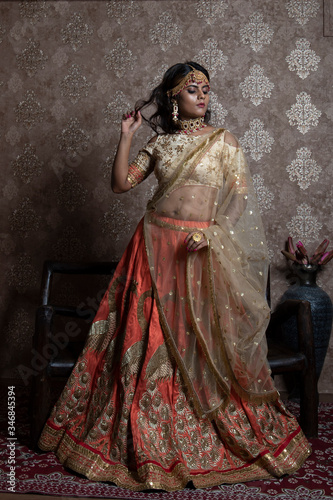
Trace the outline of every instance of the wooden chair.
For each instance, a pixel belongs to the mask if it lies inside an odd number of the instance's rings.
[[[85,310],[79,307],[60,306],[52,305],[51,296],[52,283],[54,274],[89,275],[108,275],[110,280],[116,268],[117,262],[83,263],[65,263],[47,260],[44,264],[41,291],[42,299],[36,313],[36,325],[33,343],[34,350],[44,362],[33,379],[30,401],[30,438],[32,447],[36,449],[39,436],[50,411],[52,407],[52,390],[55,385],[64,385],[84,344],[84,338],[74,335],[75,331],[71,330],[66,333],[59,339],[54,336],[53,331],[54,322],[57,317],[72,318],[90,323],[93,317],[89,308]],[[317,437],[318,427],[318,401],[317,382],[315,373],[314,352],[310,305],[307,301],[288,300],[279,306],[271,316],[268,339],[269,347],[268,359],[272,370],[272,375],[295,372],[301,374],[300,423],[307,437]],[[299,352],[294,353],[273,341],[278,336],[283,323],[293,316],[297,318],[299,341]],[[74,321],[68,321],[67,326],[71,325]]]

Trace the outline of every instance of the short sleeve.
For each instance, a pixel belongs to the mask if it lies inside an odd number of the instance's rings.
[[[130,163],[128,173],[127,180],[131,183],[132,188],[138,185],[152,173],[154,169],[154,163],[153,151],[155,146],[155,142],[151,142],[146,145],[143,149],[141,149],[135,159]]]

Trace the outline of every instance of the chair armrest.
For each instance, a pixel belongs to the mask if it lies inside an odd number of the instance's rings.
[[[276,310],[272,313],[269,325],[269,329],[273,331],[281,331],[282,324],[295,316],[297,324],[298,341],[299,351],[304,353],[310,366],[315,366],[315,356],[312,321],[311,310],[311,306],[309,302],[305,300],[297,300],[289,299],[278,305]]]
[[[272,312],[271,317],[270,323],[273,327],[276,324],[280,324],[286,321],[292,317],[298,314],[300,308],[302,303],[308,303],[308,301],[305,301],[293,299],[288,299],[278,305],[276,309]]]

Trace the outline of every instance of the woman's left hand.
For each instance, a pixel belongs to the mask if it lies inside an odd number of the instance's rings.
[[[207,241],[202,232],[197,230],[190,233],[189,233],[185,239],[184,244],[185,242],[188,251],[197,251],[207,246],[208,245]]]

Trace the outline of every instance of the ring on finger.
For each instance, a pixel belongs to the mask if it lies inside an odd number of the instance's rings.
[[[197,232],[193,234],[192,237],[193,241],[198,242],[200,242],[202,240],[203,236],[201,233]]]

